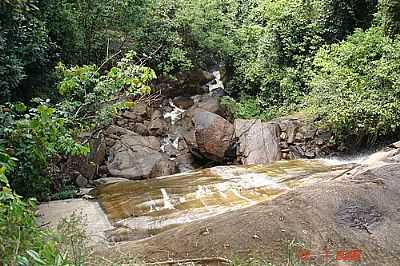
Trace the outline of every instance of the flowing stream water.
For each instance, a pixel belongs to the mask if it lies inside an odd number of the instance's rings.
[[[114,226],[128,228],[132,231],[133,239],[145,238],[179,225],[246,207],[271,199],[296,188],[320,182],[325,182],[337,177],[359,165],[369,166],[382,163],[385,153],[379,152],[369,156],[360,156],[346,159],[338,158],[311,160],[278,161],[268,165],[236,166],[222,166],[147,180],[137,181],[130,181],[98,187],[96,191],[98,200],[109,220]],[[207,85],[210,94],[217,89],[224,89],[220,71],[213,71],[215,79]],[[176,106],[170,101],[172,111],[164,114],[164,118],[171,118],[173,124],[179,120],[185,111]],[[160,149],[164,151],[169,145],[177,146],[179,138],[172,138],[168,136],[162,140]]]
[[[343,162],[339,165],[337,161],[321,160],[296,160],[292,161],[280,161],[267,165],[239,166],[222,166],[181,174],[141,181],[128,181],[97,188],[97,197],[103,209],[111,222],[117,225],[127,227],[134,231],[139,232],[142,238],[156,234],[172,227],[253,205],[273,198],[298,187],[304,186],[319,182],[323,182],[336,177],[353,168],[356,164]]]

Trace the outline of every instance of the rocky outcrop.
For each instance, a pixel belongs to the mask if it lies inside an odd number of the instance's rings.
[[[140,179],[150,177],[154,168],[160,161],[164,159],[162,154],[160,152],[160,142],[159,138],[152,136],[125,135],[111,148],[108,162],[107,163],[108,169],[112,176],[133,179]]]
[[[235,136],[237,143],[237,151],[238,159],[243,165],[260,164],[265,164],[282,159],[281,156],[279,133],[280,133],[279,125],[274,123],[264,123],[259,120],[245,120],[239,119],[234,122],[235,132]]]
[[[136,179],[164,176],[193,170],[205,164],[266,164],[281,159],[313,158],[323,156],[331,152],[331,136],[328,132],[308,125],[301,119],[294,117],[285,117],[268,123],[257,120],[236,120],[233,125],[229,122],[234,120],[232,116],[221,102],[219,95],[223,95],[224,89],[219,72],[207,73],[203,71],[196,71],[192,73],[181,73],[176,81],[169,84],[166,90],[161,89],[161,94],[156,94],[136,102],[134,106],[120,114],[109,127],[90,135],[86,141],[91,145],[91,153],[86,157],[74,158],[70,160],[72,165],[71,178],[80,186],[89,186],[94,184],[94,179],[105,177],[118,177]],[[181,90],[187,90],[184,94]],[[108,156],[108,162],[104,162]]]
[[[224,162],[226,152],[228,151],[233,142],[233,137],[234,129],[232,124],[220,116],[214,113],[208,112],[196,112],[193,117],[193,119],[195,126],[195,133],[196,141],[198,148],[202,155],[211,160],[219,162]]]
[[[317,127],[311,123],[306,123],[303,119],[295,117],[286,117],[272,121],[280,126],[280,144],[282,155],[282,159],[294,159],[307,158],[311,159],[326,156],[334,153],[337,149],[342,150],[331,144],[332,134],[327,130]]]
[[[148,131],[150,135],[155,136],[164,136],[166,135],[168,131],[168,127],[167,123],[163,117],[161,111],[159,110],[155,110],[157,111],[154,111],[151,117],[151,120],[148,127]]]

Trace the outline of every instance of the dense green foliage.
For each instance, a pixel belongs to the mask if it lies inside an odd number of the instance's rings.
[[[58,86],[59,93],[63,96],[63,100],[56,104],[51,104],[49,100],[45,101],[38,99],[33,99],[37,107],[27,108],[24,103],[9,104],[5,106],[1,106],[0,121],[2,125],[0,129],[0,144],[18,159],[17,164],[10,179],[10,184],[20,195],[37,197],[41,199],[47,199],[50,193],[57,192],[56,188],[60,184],[52,184],[47,172],[47,168],[52,159],[56,156],[68,155],[73,156],[84,155],[89,152],[88,146],[83,146],[75,142],[76,136],[80,131],[97,127],[111,122],[113,115],[126,108],[130,107],[133,103],[129,101],[129,97],[146,94],[150,92],[149,82],[156,77],[154,71],[147,67],[132,64],[133,53],[129,53],[106,74],[100,74],[100,69],[96,65],[67,68],[61,64],[58,68],[59,74],[63,77]]]
[[[82,265],[87,256],[86,236],[83,229],[82,218],[76,215],[67,220],[63,221],[58,227],[56,232],[44,229],[40,229],[37,224],[35,212],[36,201],[33,199],[24,200],[11,189],[7,176],[12,175],[12,172],[16,165],[16,159],[11,157],[0,147],[0,255],[0,265],[52,265],[56,266],[78,265]]]
[[[381,0],[382,4],[383,18],[384,29],[386,34],[392,37],[400,33],[400,1],[398,0]]]
[[[58,85],[58,91],[63,96],[63,100],[57,106],[58,114],[65,118],[67,123],[73,125],[79,124],[84,127],[92,128],[110,123],[112,119],[112,115],[123,109],[131,107],[133,103],[128,98],[151,93],[151,89],[149,85],[150,81],[156,78],[155,72],[150,68],[140,65],[135,65],[133,60],[134,52],[129,52],[126,56],[106,73],[102,75],[99,68],[95,65],[78,67],[67,68],[61,63],[57,68],[58,72],[62,79]]]
[[[39,18],[40,14],[35,5],[29,0],[13,0],[11,1],[2,1],[0,4],[0,94],[0,103],[6,100],[17,99],[29,99],[35,89],[40,89],[46,86],[50,78],[50,73],[52,69],[51,63],[56,56],[53,44],[48,37],[45,23]]]
[[[88,148],[77,144],[65,126],[63,119],[56,116],[55,112],[56,110],[45,103],[39,103],[38,108],[32,108],[28,110],[25,105],[21,103],[8,106],[8,108],[2,107],[3,111],[0,115],[0,120],[2,124],[0,131],[1,141],[0,145],[4,146],[6,149],[18,159],[17,164],[11,173],[10,185],[16,189],[19,194],[27,196],[35,196],[41,199],[46,199],[52,190],[51,181],[46,175],[45,171],[50,161],[55,154],[78,155],[88,153]]]
[[[374,142],[380,138],[390,138],[400,131],[400,36],[400,0],[302,0],[175,0],[3,0],[0,5],[0,240],[3,264],[63,265],[65,253],[57,248],[50,235],[34,226],[34,201],[21,199],[18,195],[46,199],[60,188],[49,177],[48,168],[54,158],[86,155],[88,147],[79,143],[78,136],[80,132],[109,124],[116,113],[132,106],[134,97],[151,92],[150,82],[160,75],[172,77],[180,72],[198,68],[207,69],[222,67],[225,73],[225,84],[229,95],[223,101],[237,117],[268,119],[298,111],[330,128],[339,141],[353,140]],[[58,196],[70,195],[70,191],[62,191]]]
[[[366,31],[357,31],[345,41],[339,44],[335,44],[320,50],[314,60],[314,70],[309,84],[312,90],[308,98],[310,108],[341,137],[362,139],[365,135],[372,141],[378,137],[391,135],[400,129],[400,41],[387,38],[380,27],[374,27]]]

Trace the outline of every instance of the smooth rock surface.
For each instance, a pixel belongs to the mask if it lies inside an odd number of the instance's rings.
[[[70,199],[68,200],[52,201],[47,203],[43,203],[38,206],[38,208],[40,215],[38,219],[38,223],[47,227],[55,228],[63,219],[67,219],[75,213],[77,215],[81,215],[87,221],[83,221],[86,225],[86,231],[89,238],[89,245],[91,246],[106,245],[105,235],[105,231],[112,229],[112,227],[100,206],[97,202],[80,199]]]
[[[258,164],[265,164],[276,161],[281,159],[279,131],[279,125],[272,123],[264,123],[259,120],[247,120],[237,119],[234,124],[235,128],[235,136],[238,142],[238,158],[241,163],[245,165]]]
[[[159,150],[160,150],[160,141],[158,138],[151,136],[125,135],[110,149],[110,157],[107,164],[110,174],[115,177],[121,177],[131,179],[139,179],[149,177],[154,167],[163,157]]]
[[[117,183],[129,181],[129,179],[124,178],[108,177],[104,177],[99,179],[98,179],[93,182],[95,186],[104,185],[105,185]]]
[[[232,124],[220,116],[214,113],[208,112],[198,112],[194,114],[193,119],[195,126],[195,135],[197,144],[200,151],[205,157],[209,159],[214,161],[221,162],[225,160],[225,154],[228,150],[231,145],[232,145],[234,129]]]

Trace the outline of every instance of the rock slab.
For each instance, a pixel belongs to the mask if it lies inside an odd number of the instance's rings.
[[[123,135],[120,140],[110,149],[110,156],[107,165],[110,174],[115,177],[121,177],[131,179],[140,179],[150,177],[154,167],[164,158],[160,152],[160,142],[159,138],[151,136]]]
[[[280,134],[279,125],[272,123],[264,123],[259,120],[247,120],[237,119],[234,124],[235,130],[235,136],[238,143],[238,147],[237,151],[239,160],[243,165],[262,164],[266,164],[275,161],[280,160],[281,158],[280,140],[279,135]]]

